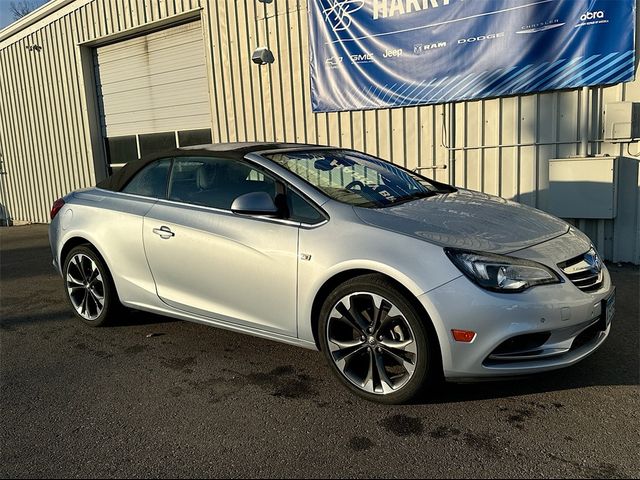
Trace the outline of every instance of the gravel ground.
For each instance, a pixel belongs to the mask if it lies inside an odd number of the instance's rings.
[[[118,326],[94,330],[74,320],[62,295],[61,280],[52,269],[45,225],[0,228],[0,477],[345,477],[639,477],[640,471],[639,318],[639,276],[638,268],[610,266],[618,290],[617,313],[610,338],[596,354],[570,369],[508,382],[445,386],[443,391],[417,405],[395,407],[379,406],[354,398],[334,380],[321,354],[225,331],[138,312],[127,315]]]

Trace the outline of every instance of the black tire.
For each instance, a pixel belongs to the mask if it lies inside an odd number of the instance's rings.
[[[111,323],[122,313],[123,309],[118,297],[112,277],[106,265],[99,254],[88,244],[84,244],[75,247],[69,252],[64,260],[63,268],[64,290],[65,296],[75,316],[85,324],[94,327],[102,327]],[[73,260],[81,258],[81,264],[90,265],[88,258],[95,266],[101,279],[101,288],[96,284],[91,285],[91,294],[85,293],[87,286],[77,287],[69,275],[79,280],[88,280],[88,271],[94,268],[86,268],[78,269],[78,263]],[[83,316],[79,311],[74,301],[82,304],[83,298],[87,298],[87,314]],[[98,314],[99,302],[95,300],[101,295],[103,300],[102,308]]]
[[[342,384],[355,394],[370,401],[386,404],[403,404],[415,400],[428,390],[439,385],[442,378],[442,370],[439,346],[435,332],[428,318],[424,318],[424,313],[391,281],[382,275],[374,274],[366,274],[349,280],[338,286],[325,300],[320,311],[317,333],[322,351],[331,369]],[[355,380],[347,378],[347,373],[343,374],[329,347],[329,320],[335,306],[346,298],[359,300],[358,299],[364,291],[363,297],[372,294],[382,297],[398,309],[408,324],[415,343],[416,357],[412,357],[414,370],[404,384],[386,393],[365,392],[364,382],[357,386]],[[368,342],[375,341],[377,333],[373,332],[373,341],[370,335],[364,344],[365,354],[359,352],[353,355],[370,355],[359,358],[357,361],[374,363],[374,358],[388,356],[383,345],[383,336],[379,336],[381,348],[370,346]],[[372,380],[369,388],[375,389],[375,381]],[[348,329],[358,332],[350,323]],[[347,349],[337,352],[340,356]],[[369,330],[366,328],[362,340]],[[361,320],[367,315],[360,315]],[[378,382],[381,377],[378,372]],[[360,333],[353,333],[356,337]],[[380,352],[377,357],[375,351]],[[374,312],[371,316],[377,316]]]

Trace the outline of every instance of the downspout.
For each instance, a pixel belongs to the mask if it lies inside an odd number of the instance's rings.
[[[451,102],[446,105],[448,110],[447,115],[447,137],[446,141],[448,154],[448,158],[447,160],[449,172],[449,184],[454,186],[455,178],[455,108],[455,104]]]
[[[590,91],[589,87],[583,87],[581,91],[580,114],[580,150],[579,155],[583,157],[589,156],[588,150],[589,140],[588,142],[589,134],[589,93]]]

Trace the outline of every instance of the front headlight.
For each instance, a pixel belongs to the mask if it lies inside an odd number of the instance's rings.
[[[561,279],[553,270],[539,263],[528,260],[507,256],[449,248],[445,248],[445,252],[454,264],[470,279],[483,288],[494,291],[508,293],[521,292],[536,285],[560,283]]]

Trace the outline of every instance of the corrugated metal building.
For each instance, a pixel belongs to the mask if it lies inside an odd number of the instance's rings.
[[[559,205],[550,188],[551,159],[583,155],[622,157],[612,162],[601,158],[596,167],[610,171],[608,211],[599,218],[569,218],[590,235],[607,259],[640,263],[640,176],[635,155],[640,145],[603,142],[603,110],[614,101],[640,101],[640,81],[612,86],[442,105],[324,114],[311,112],[306,0],[276,0],[269,5],[253,0],[53,0],[0,32],[1,170],[0,201],[6,220],[47,222],[51,202],[71,190],[89,186],[106,175],[109,164],[121,163],[142,154],[170,146],[222,141],[271,140],[328,144],[361,149],[410,168],[427,167],[423,172],[439,180],[501,196],[555,212]],[[250,54],[257,46],[269,46],[277,58],[273,65],[261,68],[251,63]],[[557,166],[580,182],[588,164],[573,163],[568,171],[565,164]]]

